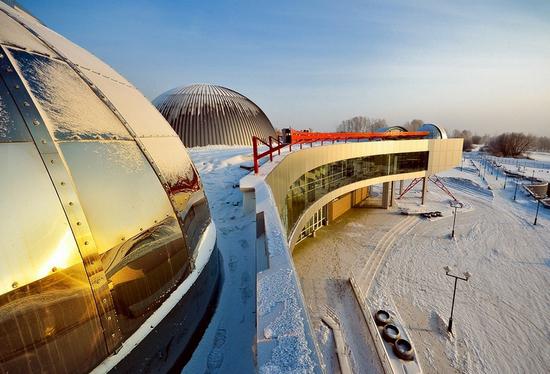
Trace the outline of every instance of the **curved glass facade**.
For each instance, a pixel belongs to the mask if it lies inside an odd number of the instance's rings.
[[[305,173],[292,184],[287,192],[285,205],[280,213],[282,222],[288,235],[290,234],[296,223],[306,209],[323,196],[330,192],[349,184],[367,179],[384,176],[427,170],[428,162],[428,152],[410,152],[408,153],[387,154],[353,158],[339,161],[320,166]]]
[[[68,60],[53,47],[31,33],[0,2],[0,92],[0,211],[1,215],[0,238],[0,372],[88,372],[117,350],[170,295],[193,270],[199,244],[210,222],[208,206],[198,174],[177,134],[147,100],[128,84],[103,76],[94,83],[85,74],[98,75]],[[86,64],[87,52],[73,46],[69,51],[79,53],[79,63]],[[122,107],[110,101],[109,93],[117,100],[127,97]],[[17,29],[22,33],[13,40],[10,29]],[[102,70],[106,75],[112,70],[103,64]],[[63,45],[66,49],[70,43],[63,38]],[[95,68],[101,63],[92,59]],[[43,29],[37,22],[33,27]]]

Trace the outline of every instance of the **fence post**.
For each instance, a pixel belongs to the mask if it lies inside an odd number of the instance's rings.
[[[253,154],[254,172],[256,174],[258,174],[259,170],[258,163],[258,156],[257,143],[257,139],[254,135],[252,139],[253,145]]]
[[[269,136],[269,154],[271,163],[273,161],[272,148],[272,138],[273,137]]]

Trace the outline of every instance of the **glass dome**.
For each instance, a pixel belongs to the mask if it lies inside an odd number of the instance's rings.
[[[207,202],[198,174],[178,136],[162,116],[135,87],[97,58],[46,27],[29,14],[0,2],[0,183],[0,212],[2,216],[0,228],[0,327],[2,342],[0,346],[0,371],[19,372],[31,369],[52,372],[88,372],[120,347],[196,269],[196,260],[204,249],[209,257],[215,249],[201,247],[201,239],[211,224]]]

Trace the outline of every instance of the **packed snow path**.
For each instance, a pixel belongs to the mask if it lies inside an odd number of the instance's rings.
[[[200,174],[207,196],[212,217],[217,229],[217,244],[223,259],[223,283],[219,303],[211,322],[199,346],[182,372],[187,373],[251,373],[255,371],[252,349],[255,335],[255,259],[254,254],[255,218],[253,213],[245,214],[242,208],[242,196],[238,186],[240,178],[247,174],[239,165],[251,158],[251,147],[201,147],[190,149],[190,154]]]

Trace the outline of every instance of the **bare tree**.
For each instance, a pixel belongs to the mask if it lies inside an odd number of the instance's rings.
[[[412,121],[404,123],[403,126],[404,127],[409,131],[417,131],[423,124],[424,126],[424,121],[420,119],[413,119]]]
[[[337,132],[371,132],[386,126],[386,122],[385,119],[372,119],[368,117],[362,116],[357,116],[350,119],[342,121],[340,125],[337,128]]]
[[[508,157],[517,157],[532,149],[536,142],[536,137],[530,135],[526,135],[522,133],[504,133],[490,139],[489,144],[489,150],[493,155]]]
[[[453,138],[463,138],[463,151],[470,152],[473,148],[473,142],[472,137],[473,139],[472,133],[468,130],[460,130],[454,129],[451,136]]]

